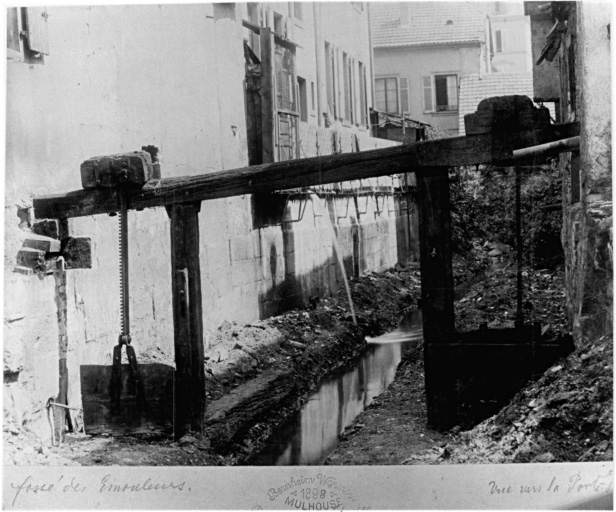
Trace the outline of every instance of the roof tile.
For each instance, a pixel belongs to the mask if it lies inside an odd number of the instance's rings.
[[[407,2],[410,15],[410,24],[401,26],[400,19],[400,2],[375,2],[370,4],[372,15],[372,30],[373,44],[375,48],[453,43],[483,42],[485,37],[485,15],[475,8],[472,2],[449,2],[423,1],[419,2]]]

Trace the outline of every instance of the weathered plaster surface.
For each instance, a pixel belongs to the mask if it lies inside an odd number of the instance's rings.
[[[18,218],[17,208],[31,206],[33,196],[81,189],[79,164],[91,156],[136,150],[147,143],[159,147],[163,177],[190,175],[247,166],[246,131],[243,89],[244,72],[243,35],[234,4],[190,4],[74,7],[49,7],[49,53],[43,65],[33,66],[18,62],[8,63],[5,246],[5,413],[19,422],[32,418],[42,436],[48,431],[43,403],[58,392],[58,359],[66,355],[69,374],[69,404],[80,405],[79,365],[109,363],[119,332],[118,218],[104,215],[68,220],[69,234],[92,238],[92,269],[67,270],[65,276],[23,276],[11,273],[28,226]],[[205,339],[225,321],[248,322],[303,303],[310,295],[327,295],[342,286],[326,220],[309,205],[302,221],[254,229],[250,196],[204,201],[200,211],[201,259]],[[164,208],[129,211],[129,248],[131,333],[139,361],[174,364],[169,221]],[[359,200],[359,215],[353,201],[346,218],[334,218],[347,271],[385,268],[397,262],[395,205],[370,197]],[[340,139],[342,151],[354,151],[354,131],[363,150],[378,144],[356,125]],[[351,7],[338,5],[321,9],[327,20],[322,32],[332,35],[337,24],[330,14]],[[328,131],[316,135],[306,156],[312,156],[318,136],[323,150],[333,134]],[[348,28],[358,39],[367,25],[359,15]],[[344,210],[340,200],[328,200],[328,212]],[[364,180],[363,186],[391,184],[391,180]],[[306,77],[316,69],[316,61],[305,60]],[[365,43],[357,55],[369,66]],[[291,201],[288,214],[294,217],[297,203]],[[66,303],[66,316],[57,313]],[[352,47],[361,39],[346,41]],[[316,131],[316,115],[310,122]],[[67,295],[57,302],[59,293]]]

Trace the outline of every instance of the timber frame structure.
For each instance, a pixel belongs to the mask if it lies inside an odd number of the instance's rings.
[[[459,137],[418,142],[384,149],[271,163],[193,176],[154,180],[127,194],[129,210],[165,206],[170,218],[174,339],[176,367],[175,378],[175,436],[180,437],[187,431],[202,432],[204,423],[205,391],[202,308],[199,256],[199,212],[201,200],[277,191],[371,177],[413,172],[417,175],[419,195],[419,222],[422,302],[425,347],[443,348],[454,340],[454,307],[448,168],[484,164],[507,166],[526,163],[535,152],[543,155],[569,151],[579,142],[579,123],[570,123],[517,131],[495,131]],[[112,214],[118,211],[118,191],[111,189],[91,189],[34,198],[33,207],[36,219],[60,219],[101,214]],[[437,355],[443,352],[426,350],[426,382],[429,424],[443,430],[457,424],[455,392],[442,389],[445,383],[435,383],[442,376]],[[190,314],[186,313],[183,301],[190,305]],[[178,279],[180,272],[186,279]]]

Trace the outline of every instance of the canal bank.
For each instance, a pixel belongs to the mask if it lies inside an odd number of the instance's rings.
[[[465,432],[457,428],[443,433],[428,429],[426,425],[425,390],[422,348],[409,352],[398,367],[394,381],[387,391],[375,400],[342,434],[337,448],[325,461],[325,465],[366,465],[561,462],[596,461],[612,460],[613,405],[611,391],[613,387],[613,344],[611,335],[583,340],[572,354],[553,364],[539,379],[524,386],[500,412]],[[486,280],[471,287],[463,299],[456,303],[456,324],[458,330],[467,330],[479,322],[487,322],[492,329],[507,326],[512,320],[507,318],[515,302],[515,277],[512,270],[505,268],[492,273]],[[541,320],[545,330],[555,334],[566,331],[563,290],[563,269],[527,271],[530,282],[526,310],[529,317]]]
[[[227,322],[206,342],[207,411],[205,439],[189,434],[179,441],[153,436],[118,438],[110,436],[93,437],[82,433],[68,434],[64,444],[54,447],[17,425],[7,425],[4,432],[6,464],[77,465],[221,465],[248,464],[251,457],[260,452],[271,435],[295,414],[322,381],[356,362],[367,349],[366,337],[374,337],[394,329],[406,313],[416,306],[420,293],[419,265],[415,264],[405,268],[400,266],[378,274],[370,272],[351,280],[350,285],[358,325],[353,322],[345,292],[321,299],[314,298],[306,307],[264,320],[244,325]],[[486,267],[485,258],[455,258],[454,267],[456,282],[466,281]]]

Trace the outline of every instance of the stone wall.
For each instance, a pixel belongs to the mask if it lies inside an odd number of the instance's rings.
[[[567,306],[571,327],[578,340],[611,332],[613,319],[612,306],[613,302],[611,168],[611,88],[610,66],[611,60],[609,35],[610,3],[577,2],[575,11],[570,13],[559,57],[561,80],[561,120],[566,121],[579,121],[581,126],[580,153],[561,155],[560,166],[563,176],[563,222],[562,239],[566,260]]]

